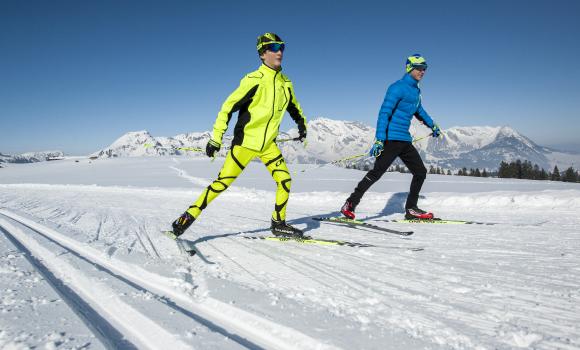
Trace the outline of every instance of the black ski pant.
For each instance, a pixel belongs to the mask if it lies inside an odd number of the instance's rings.
[[[413,175],[409,192],[405,206],[405,209],[411,208],[417,206],[420,191],[426,177],[427,171],[419,154],[411,142],[397,141],[386,141],[382,153],[376,158],[374,166],[359,183],[348,199],[356,208],[364,194],[374,183],[380,179],[398,156]]]

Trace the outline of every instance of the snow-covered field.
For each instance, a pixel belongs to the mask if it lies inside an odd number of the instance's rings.
[[[246,239],[269,235],[269,218],[274,202],[274,183],[261,163],[252,163],[232,187],[213,202],[183,237],[195,243],[201,254],[191,257],[181,254],[175,243],[160,234],[196,197],[217,174],[223,160],[172,158],[126,158],[91,160],[81,159],[18,165],[0,168],[0,349],[50,348],[253,349],[580,349],[580,184],[429,175],[419,205],[445,218],[492,222],[496,225],[413,225],[384,222],[400,217],[411,175],[387,173],[364,198],[356,213],[371,223],[393,229],[415,230],[415,234],[408,237],[314,221],[311,217],[334,215],[365,172],[327,166],[300,172],[314,165],[289,165],[295,172],[287,219],[313,237],[369,244],[369,248]]]

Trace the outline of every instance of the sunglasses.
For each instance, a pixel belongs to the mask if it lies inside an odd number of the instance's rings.
[[[268,50],[274,52],[282,51],[282,53],[285,49],[285,44],[276,43],[272,43],[265,46],[266,50]]]

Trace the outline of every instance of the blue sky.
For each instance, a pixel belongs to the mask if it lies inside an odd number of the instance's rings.
[[[124,0],[74,1],[0,0],[0,153],[10,153],[56,149],[72,154],[88,154],[106,146],[128,131],[147,130],[155,136],[172,136],[186,132],[210,130],[222,103],[244,74],[257,68],[260,62],[255,49],[256,36],[267,31],[277,32],[287,43],[283,69],[294,82],[297,96],[308,118],[321,116],[342,120],[356,120],[375,126],[378,111],[388,85],[403,75],[405,57],[419,51],[431,65],[422,84],[424,107],[442,127],[488,125],[509,125],[543,145],[565,145],[580,150],[580,115],[578,104],[580,97],[580,24],[580,1],[536,1],[511,0],[499,1],[299,1],[267,3],[262,1],[134,1]],[[291,119],[287,117],[282,129],[292,127]]]

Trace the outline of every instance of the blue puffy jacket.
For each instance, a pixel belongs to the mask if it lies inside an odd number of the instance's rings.
[[[407,73],[403,78],[390,85],[387,92],[379,113],[376,131],[376,140],[389,140],[406,141],[411,142],[412,138],[409,132],[412,117],[414,116],[425,123],[429,128],[433,128],[434,124],[433,120],[422,107],[420,90],[418,86],[418,81]]]

